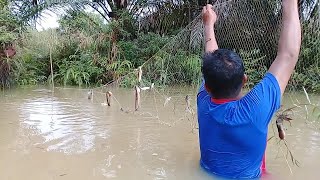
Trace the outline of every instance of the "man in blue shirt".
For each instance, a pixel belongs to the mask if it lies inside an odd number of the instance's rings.
[[[201,156],[200,163],[203,168],[209,172],[222,177],[240,179],[257,178],[261,176],[261,166],[266,146],[268,126],[273,115],[280,108],[281,98],[296,64],[298,59],[301,42],[301,30],[298,12],[297,0],[283,0],[283,25],[281,31],[277,56],[264,78],[248,93],[243,96],[241,92],[242,88],[248,79],[244,73],[244,66],[241,58],[234,51],[223,49],[219,49],[216,40],[214,32],[214,25],[217,17],[210,4],[203,8],[203,21],[205,29],[206,53],[203,57],[202,74],[203,72],[204,81],[199,91],[197,99],[199,131],[199,137]]]

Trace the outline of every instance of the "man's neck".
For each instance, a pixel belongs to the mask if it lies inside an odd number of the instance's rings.
[[[230,98],[211,98],[211,101],[216,104],[222,104],[227,103],[232,101],[236,101],[242,98],[243,96],[241,91],[236,97]]]

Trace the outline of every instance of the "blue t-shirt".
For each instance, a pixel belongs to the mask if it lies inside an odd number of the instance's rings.
[[[200,88],[197,99],[199,131],[199,137],[201,156],[200,165],[206,170],[213,174],[227,178],[235,178],[240,179],[256,178],[261,176],[261,166],[263,157],[266,147],[268,125],[275,112],[280,108],[281,94],[279,85],[276,79],[271,73],[267,73],[263,79],[247,94],[241,99],[222,104],[216,104],[212,102],[210,96],[205,89],[203,83]]]

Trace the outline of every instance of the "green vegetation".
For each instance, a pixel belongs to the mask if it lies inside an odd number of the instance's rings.
[[[18,39],[19,33],[19,28],[17,19],[13,16],[9,10],[8,5],[9,4],[5,1],[1,0],[0,3],[0,88],[2,84],[3,85],[9,85],[9,81],[10,71],[11,67],[14,62],[9,59],[8,59],[6,51],[10,49],[11,51],[12,47],[12,42],[13,42]]]
[[[195,18],[199,15],[201,8],[207,1],[182,1],[178,4],[158,2],[138,1],[129,9],[130,1],[104,1],[105,3],[81,0],[76,3],[71,0],[57,1],[52,4],[45,1],[10,1],[0,0],[1,13],[0,18],[0,53],[12,46],[17,53],[13,58],[0,54],[0,86],[5,87],[11,84],[22,85],[30,85],[51,83],[51,68],[50,59],[52,62],[54,83],[58,85],[98,86],[117,80],[120,86],[131,87],[136,83],[136,74],[132,73],[137,68],[143,64],[144,83],[148,85],[152,82],[159,86],[174,85],[194,85],[199,83],[201,59],[203,48],[201,24],[195,24],[183,30],[183,34],[175,35]],[[242,14],[243,19],[249,20],[250,23],[229,18],[217,24],[217,34],[220,47],[235,49],[244,60],[249,80],[248,86],[251,87],[261,79],[274,58],[276,50],[277,34],[280,15],[277,11],[279,1],[249,1],[243,0],[247,3],[239,4],[233,4],[233,10]],[[319,2],[312,8],[307,4],[314,1],[302,1],[300,8],[302,13],[303,8],[310,8],[310,13],[302,20],[304,29],[303,42],[299,63],[288,88],[297,89],[304,87],[309,91],[320,92],[320,70],[319,59],[320,55],[319,12]],[[57,11],[65,5],[69,5],[69,8],[59,21],[60,27],[39,32],[34,29],[34,19],[47,9]],[[245,12],[247,7],[266,13],[259,16]],[[153,7],[154,11],[147,12],[142,16],[141,8]],[[94,8],[97,13],[88,13],[83,10],[88,7]],[[269,22],[273,27],[264,27],[263,22]],[[254,31],[255,39],[247,34]],[[225,32],[224,26],[232,27]],[[252,25],[261,27],[259,31]],[[107,4],[111,5],[111,10],[107,8]],[[228,12],[227,8],[222,12]],[[178,16],[179,22],[175,22]]]

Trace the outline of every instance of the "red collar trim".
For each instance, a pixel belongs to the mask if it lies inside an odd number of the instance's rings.
[[[227,103],[232,101],[236,101],[238,99],[219,99],[211,98],[211,101],[216,104],[222,104]]]

